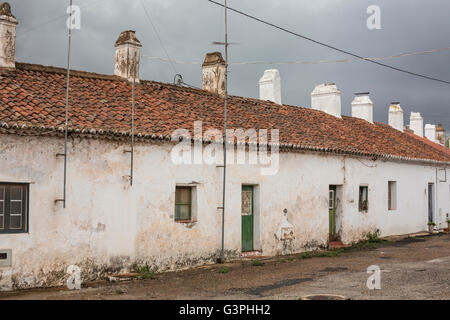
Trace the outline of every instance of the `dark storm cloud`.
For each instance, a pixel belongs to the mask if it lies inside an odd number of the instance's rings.
[[[450,28],[450,1],[444,0],[307,0],[228,0],[229,5],[313,38],[368,57],[387,56],[405,52],[446,47],[450,46],[448,35]],[[283,103],[305,106],[310,106],[310,93],[318,83],[335,82],[343,93],[343,114],[349,114],[354,92],[370,91],[375,105],[375,120],[387,122],[387,109],[390,101],[401,101],[405,114],[405,123],[409,123],[409,112],[420,111],[426,123],[442,123],[450,130],[450,85],[413,77],[364,62],[309,65],[232,65],[230,69],[230,94],[258,97],[258,80],[267,68],[278,68],[281,74]],[[122,30],[134,29],[142,43],[144,55],[165,57],[165,53],[147,18],[139,0],[74,0],[82,9],[82,28],[73,32],[72,68],[110,74],[113,67],[114,42]],[[211,43],[223,40],[223,10],[205,0],[143,0],[172,59],[202,62],[206,52],[223,49]],[[11,0],[13,11],[19,21],[17,44],[17,60],[48,65],[65,66],[67,45],[65,11],[69,1],[55,0]],[[284,33],[230,12],[229,17],[229,40],[238,43],[230,48],[230,61],[278,61],[340,59],[346,56]],[[383,62],[405,69],[450,81],[450,50],[431,54],[388,60]],[[175,72],[170,64],[142,57],[141,78],[172,83]],[[176,72],[181,73],[187,83],[201,87],[201,66],[175,64]],[[382,30],[371,30],[366,27],[366,10],[369,5],[377,5],[381,8]]]

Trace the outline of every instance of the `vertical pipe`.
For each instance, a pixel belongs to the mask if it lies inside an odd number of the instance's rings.
[[[135,114],[135,89],[136,75],[136,71],[137,55],[135,51],[134,62],[133,75],[132,96],[132,118],[131,139],[131,164],[130,169],[131,167],[130,178],[130,184],[132,187],[133,183],[133,179],[134,161],[134,136],[135,126],[134,122]]]
[[[224,10],[225,8],[224,14],[225,52],[225,86],[224,109],[224,139],[223,150],[224,150],[223,154],[224,158],[223,181],[223,190],[222,213],[222,228],[221,251],[221,259],[223,262],[225,258],[224,253],[224,234],[225,230],[224,226],[225,220],[225,212],[226,190],[226,179],[227,157],[227,116],[228,94],[227,90],[228,80],[228,42],[227,19],[227,0],[224,0]]]
[[[67,155],[68,129],[69,97],[70,75],[70,64],[71,42],[72,16],[72,0],[70,0],[70,8],[68,38],[68,47],[67,70],[66,96],[65,119],[65,131],[64,154],[64,169],[63,202],[63,208],[66,208],[66,196],[67,174]]]

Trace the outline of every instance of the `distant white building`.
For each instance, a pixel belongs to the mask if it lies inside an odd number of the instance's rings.
[[[214,163],[177,164],[173,160],[173,151],[179,141],[172,141],[173,132],[181,129],[192,138],[184,147],[203,147],[203,153],[192,156],[202,158],[214,140],[206,134],[215,128],[222,137],[224,76],[223,59],[219,53],[208,54],[203,69],[203,90],[143,80],[136,85],[136,105],[133,186],[129,185],[132,89],[129,75],[135,61],[128,56],[131,49],[139,56],[140,44],[132,30],[120,35],[116,46],[114,76],[71,70],[70,105],[67,152],[66,201],[63,209],[64,156],[65,86],[65,69],[0,60],[0,289],[23,288],[58,285],[65,282],[67,266],[79,265],[84,280],[100,278],[107,274],[130,269],[133,264],[147,264],[160,270],[173,270],[217,261],[221,248],[223,167]],[[439,229],[444,227],[450,208],[448,172],[444,172],[450,158],[446,148],[421,137],[420,128],[413,127],[415,133],[403,129],[403,113],[399,103],[389,106],[389,125],[373,122],[373,104],[368,93],[358,94],[352,104],[352,117],[342,116],[340,92],[335,84],[318,85],[311,95],[311,108],[282,105],[278,71],[270,70],[260,80],[262,100],[231,96],[229,100],[228,127],[245,131],[246,159],[250,158],[256,145],[251,142],[249,133],[268,131],[269,153],[266,162],[236,164],[239,153],[231,151],[243,146],[230,145],[230,163],[227,168],[225,231],[225,251],[227,259],[238,259],[244,254],[271,256],[328,247],[332,240],[350,244],[379,229],[382,236],[407,234],[427,230],[428,221],[434,221]],[[2,3],[0,21],[0,49],[13,52],[13,41],[6,42],[4,33],[16,34],[12,15]],[[259,134],[259,155],[264,155],[263,142]],[[277,169],[268,175],[261,172],[268,166]],[[202,130],[196,133],[194,123],[202,121]],[[275,129],[279,130],[279,143],[274,142]],[[195,139],[200,132],[202,139]]]

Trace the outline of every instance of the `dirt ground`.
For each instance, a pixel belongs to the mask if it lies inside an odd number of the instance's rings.
[[[206,266],[185,271],[156,274],[154,279],[117,282],[109,282],[85,283],[80,291],[69,291],[63,288],[42,289],[0,293],[0,299],[90,299],[110,300],[115,299],[193,299],[197,300],[212,299],[296,299],[312,294],[337,294],[353,299],[450,299],[450,234],[440,234],[432,236],[410,237],[379,244],[375,248],[368,250],[356,250],[343,253],[336,257],[318,257],[306,259],[297,255],[273,258],[261,261],[264,265],[256,266],[253,260],[240,261],[223,265]],[[381,268],[381,290],[369,290],[365,284],[369,276],[366,269],[373,264]],[[227,273],[219,273],[218,269],[226,267]]]

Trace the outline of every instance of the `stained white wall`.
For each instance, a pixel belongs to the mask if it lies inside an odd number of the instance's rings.
[[[63,160],[54,156],[63,150],[63,140],[55,138],[20,137],[13,135],[0,135],[0,182],[30,182],[29,234],[0,234],[0,249],[12,249],[13,268],[1,268],[0,288],[10,287],[21,288],[62,284],[67,277],[65,270],[71,263],[81,266],[84,279],[94,279],[103,274],[129,268],[132,263],[148,263],[162,270],[173,269],[214,262],[219,253],[221,234],[221,211],[222,187],[222,169],[212,165],[174,165],[170,159],[171,144],[136,144],[134,184],[131,188],[123,177],[129,173],[129,155],[122,152],[130,147],[124,143],[82,139],[69,140],[67,208],[63,209],[53,201],[62,196]],[[428,166],[354,159],[346,157],[317,154],[281,153],[279,173],[272,176],[262,176],[259,167],[247,165],[232,165],[228,167],[225,247],[230,258],[239,257],[241,249],[241,185],[246,184],[256,185],[259,217],[259,237],[254,243],[268,256],[289,252],[299,252],[326,246],[328,242],[328,185],[342,185],[342,215],[339,219],[342,229],[338,230],[344,242],[348,243],[359,240],[363,233],[380,229],[383,235],[402,234],[426,230],[427,214],[426,189],[428,182],[436,182],[436,169]],[[195,185],[197,192],[197,222],[190,224],[174,223],[174,193],[177,184]],[[288,220],[293,225],[294,239],[288,243],[277,240],[275,236],[283,219],[283,209],[288,209]],[[387,184],[389,180],[397,181],[398,210],[390,213],[387,209]],[[369,213],[358,213],[358,189],[360,184],[369,184]],[[439,184],[439,205],[445,213],[449,211],[449,182]]]

